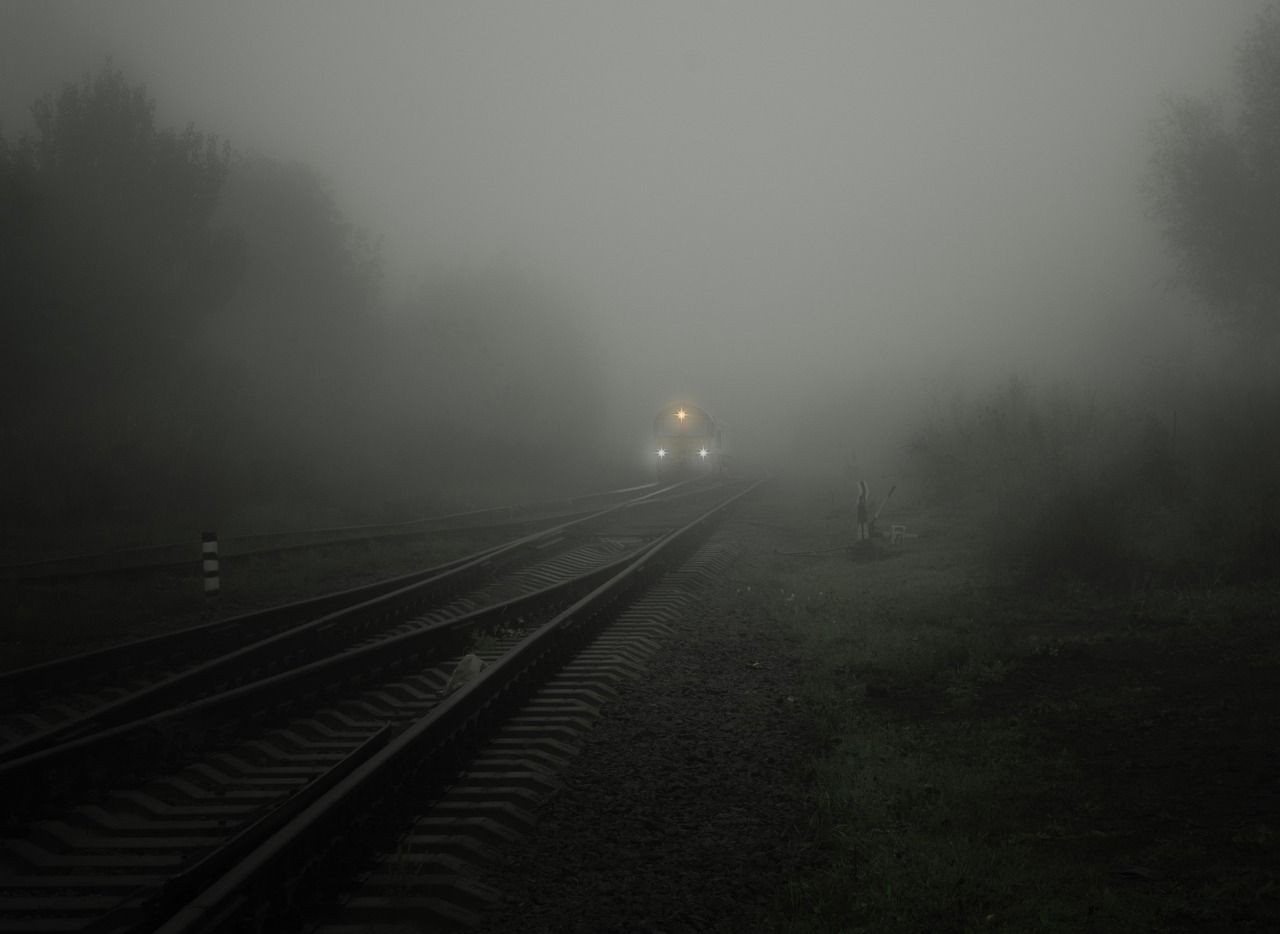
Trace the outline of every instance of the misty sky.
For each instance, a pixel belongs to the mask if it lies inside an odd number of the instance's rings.
[[[1077,361],[1111,359],[1090,344],[1121,307],[1164,302],[1158,244],[1142,215],[1139,187],[1162,94],[1230,93],[1233,49],[1263,4],[1241,0],[853,0],[838,3],[746,2],[31,3],[0,0],[0,125],[9,138],[24,129],[31,99],[113,56],[133,79],[146,81],[166,124],[186,124],[229,138],[235,148],[306,161],[330,179],[347,215],[383,238],[393,292],[404,290],[428,264],[513,261],[553,275],[589,310],[622,395],[633,392],[640,413],[685,394],[741,422],[748,412],[831,391],[851,374],[885,385],[899,373],[917,381],[947,369],[1071,373]]]

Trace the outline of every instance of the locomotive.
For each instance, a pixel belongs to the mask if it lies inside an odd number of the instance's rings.
[[[658,476],[664,478],[718,474],[724,471],[726,464],[725,442],[723,428],[704,410],[694,405],[680,404],[661,409],[654,422],[653,445]]]

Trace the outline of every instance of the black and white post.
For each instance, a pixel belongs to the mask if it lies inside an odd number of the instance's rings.
[[[220,587],[219,565],[217,536],[216,532],[203,532],[202,537],[202,555],[204,586],[204,592],[206,596],[214,596],[219,593]]]

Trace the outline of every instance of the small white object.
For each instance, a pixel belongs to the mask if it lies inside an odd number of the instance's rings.
[[[475,654],[466,654],[457,664],[444,689],[444,695],[447,696],[462,687],[477,676],[486,666],[486,662]]]
[[[202,537],[202,568],[204,584],[204,592],[206,596],[214,596],[220,592],[220,572],[217,534],[213,532],[203,532]]]

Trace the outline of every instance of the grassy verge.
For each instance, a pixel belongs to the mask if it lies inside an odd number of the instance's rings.
[[[919,535],[896,547],[881,546],[875,560],[852,560],[848,552],[822,552],[852,538],[847,519],[825,518],[827,511],[796,497],[780,499],[758,515],[759,545],[740,577],[753,583],[744,597],[756,615],[794,630],[809,673],[802,696],[813,712],[822,751],[813,764],[813,838],[822,855],[817,869],[791,881],[770,926],[790,932],[1280,930],[1280,780],[1280,632],[1275,625],[1276,587],[1160,591],[1101,596],[1079,588],[1018,592],[989,579],[966,517],[896,508],[893,519]]]

